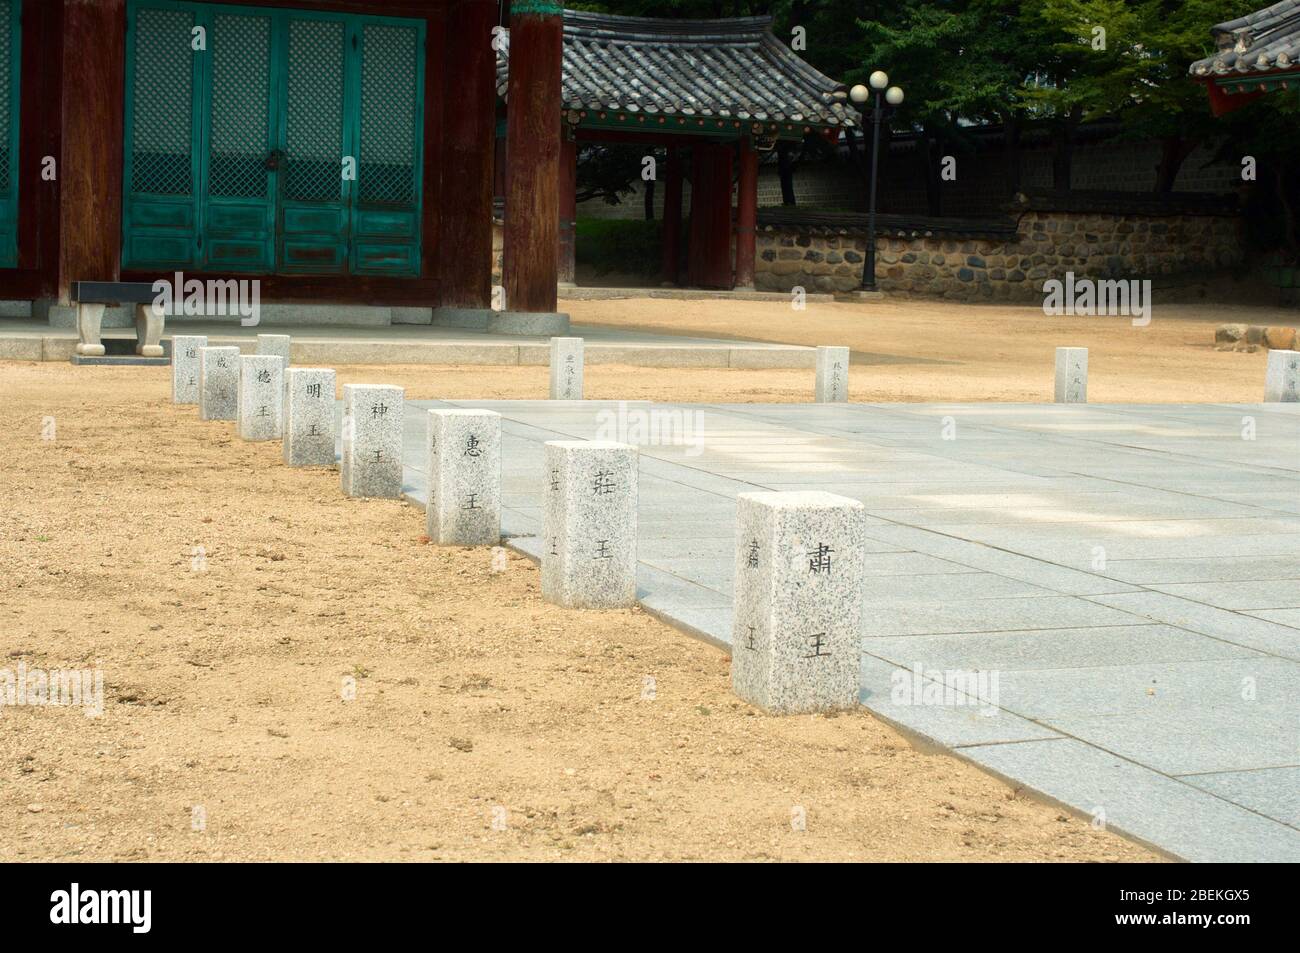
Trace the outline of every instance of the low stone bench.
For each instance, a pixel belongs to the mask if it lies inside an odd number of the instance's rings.
[[[136,353],[143,357],[161,358],[165,355],[160,341],[164,325],[164,315],[155,311],[152,305],[157,296],[152,283],[135,282],[78,281],[71,284],[70,299],[76,307],[79,339],[74,351],[78,355],[92,357],[104,356],[105,352],[101,332],[105,306],[109,304],[127,304],[135,306],[135,323],[137,339]]]

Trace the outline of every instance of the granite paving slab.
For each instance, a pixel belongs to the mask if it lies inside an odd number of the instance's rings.
[[[866,570],[861,693],[862,704],[926,744],[939,745],[1087,815],[1101,808],[1108,825],[1187,860],[1300,860],[1300,820],[1295,794],[1300,763],[1300,434],[1300,408],[1253,405],[779,404],[713,405],[537,401],[407,402],[407,495],[423,502],[419,455],[425,406],[481,407],[502,413],[503,531],[517,550],[537,558],[544,440],[626,437],[607,429],[641,415],[667,414],[687,429],[640,447],[637,595],[645,610],[726,650],[731,640],[735,497],[756,490],[823,490],[857,499],[866,507]],[[1244,417],[1254,420],[1254,440],[1242,439]]]

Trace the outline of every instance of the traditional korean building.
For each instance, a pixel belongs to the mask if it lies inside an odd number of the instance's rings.
[[[811,133],[833,139],[859,120],[843,85],[816,71],[771,32],[771,17],[687,21],[616,16],[565,10],[564,14],[561,104],[563,131],[560,161],[560,278],[571,281],[574,270],[574,225],[577,152],[583,143],[605,141],[665,148],[667,161],[656,173],[656,186],[665,190],[663,273],[666,281],[713,288],[753,287],[758,157],[781,140],[799,141]],[[504,102],[509,103],[513,43],[497,55],[497,89]],[[682,180],[687,154],[691,185],[690,236],[682,236]],[[690,242],[688,274],[676,274],[682,240]],[[513,227],[507,216],[506,233],[508,243]],[[733,181],[736,205],[732,211]]]
[[[1271,6],[1243,17],[1216,25],[1210,30],[1219,48],[1216,54],[1191,64],[1190,75],[1206,85],[1214,113],[1219,116],[1270,92],[1283,91],[1300,94],[1300,0],[1281,0]]]
[[[842,87],[809,67],[771,34],[769,19],[693,22],[637,19],[565,12],[548,0],[513,0],[507,53],[495,0],[0,0],[0,301],[34,301],[33,314],[68,304],[74,281],[150,282],[182,271],[187,279],[259,278],[262,301],[336,305],[373,304],[433,308],[471,326],[490,311],[494,156],[504,154],[506,317],[491,319],[496,330],[512,330],[510,314],[522,314],[521,329],[545,330],[556,311],[556,278],[572,272],[575,154],[581,141],[599,139],[667,146],[669,159],[659,182],[680,198],[667,232],[674,262],[678,241],[690,240],[690,283],[723,287],[752,285],[757,155],[782,138],[835,134],[855,121]],[[688,151],[692,177],[691,236],[680,236],[681,161]],[[734,220],[730,202],[737,169],[740,198]],[[495,145],[501,109],[504,148]]]

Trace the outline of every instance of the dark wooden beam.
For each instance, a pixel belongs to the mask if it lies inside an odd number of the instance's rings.
[[[44,179],[45,157],[60,158],[61,123],[58,105],[61,101],[62,4],[57,2],[28,2],[23,10],[19,114],[19,158],[18,257],[17,268],[0,270],[0,299],[32,300],[52,297],[56,292],[59,255],[59,201],[60,181],[56,164],[54,179]]]
[[[689,281],[692,286],[724,289],[733,287],[731,253],[731,170],[732,148],[725,145],[698,144],[692,147],[693,161],[689,257]]]
[[[431,94],[445,100],[443,107],[440,198],[441,213],[438,265],[444,306],[487,309],[491,306],[493,163],[495,124],[495,56],[492,33],[499,17],[495,0],[461,0],[448,11],[440,87]],[[430,68],[437,63],[431,56]]]
[[[63,36],[62,137],[58,172],[61,181],[60,222],[61,236],[57,294],[65,303],[72,280],[116,280],[119,274],[122,182],[125,16],[125,0],[64,0]]]
[[[557,311],[557,277],[559,162],[560,155],[562,27],[560,4],[531,0],[514,0],[510,22],[510,69],[507,118],[507,164],[503,259],[506,309],[516,311],[551,313]]]

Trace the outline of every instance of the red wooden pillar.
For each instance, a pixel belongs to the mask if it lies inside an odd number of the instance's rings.
[[[662,235],[662,278],[664,282],[675,285],[679,282],[678,265],[680,260],[682,187],[681,160],[677,145],[668,145],[667,150],[664,181],[664,205]]]
[[[701,144],[692,145],[693,161],[689,259],[689,281],[692,286],[713,288],[732,288],[731,235],[731,145]]]
[[[71,282],[79,280],[117,280],[120,273],[125,15],[125,0],[64,0],[61,156],[57,170],[60,182],[60,240],[58,286],[58,299],[66,304]]]
[[[503,259],[506,308],[511,311],[555,313],[557,309],[557,261],[559,209],[558,192],[561,143],[561,113],[562,7],[551,0],[513,0],[510,23],[510,48],[507,102],[507,167]]]
[[[737,199],[735,285],[742,289],[753,289],[755,268],[755,237],[757,201],[758,155],[751,137],[745,135],[740,142],[739,175]]]
[[[559,166],[559,252],[557,278],[560,283],[573,284],[575,280],[576,252],[576,192],[577,170],[577,146],[572,129],[565,129],[562,139]]]
[[[483,309],[490,308],[492,257],[493,163],[495,143],[495,55],[492,31],[497,24],[498,10],[495,0],[458,0],[448,10],[440,95],[446,96],[443,109],[442,175],[436,269],[441,285],[440,304],[445,307]]]

